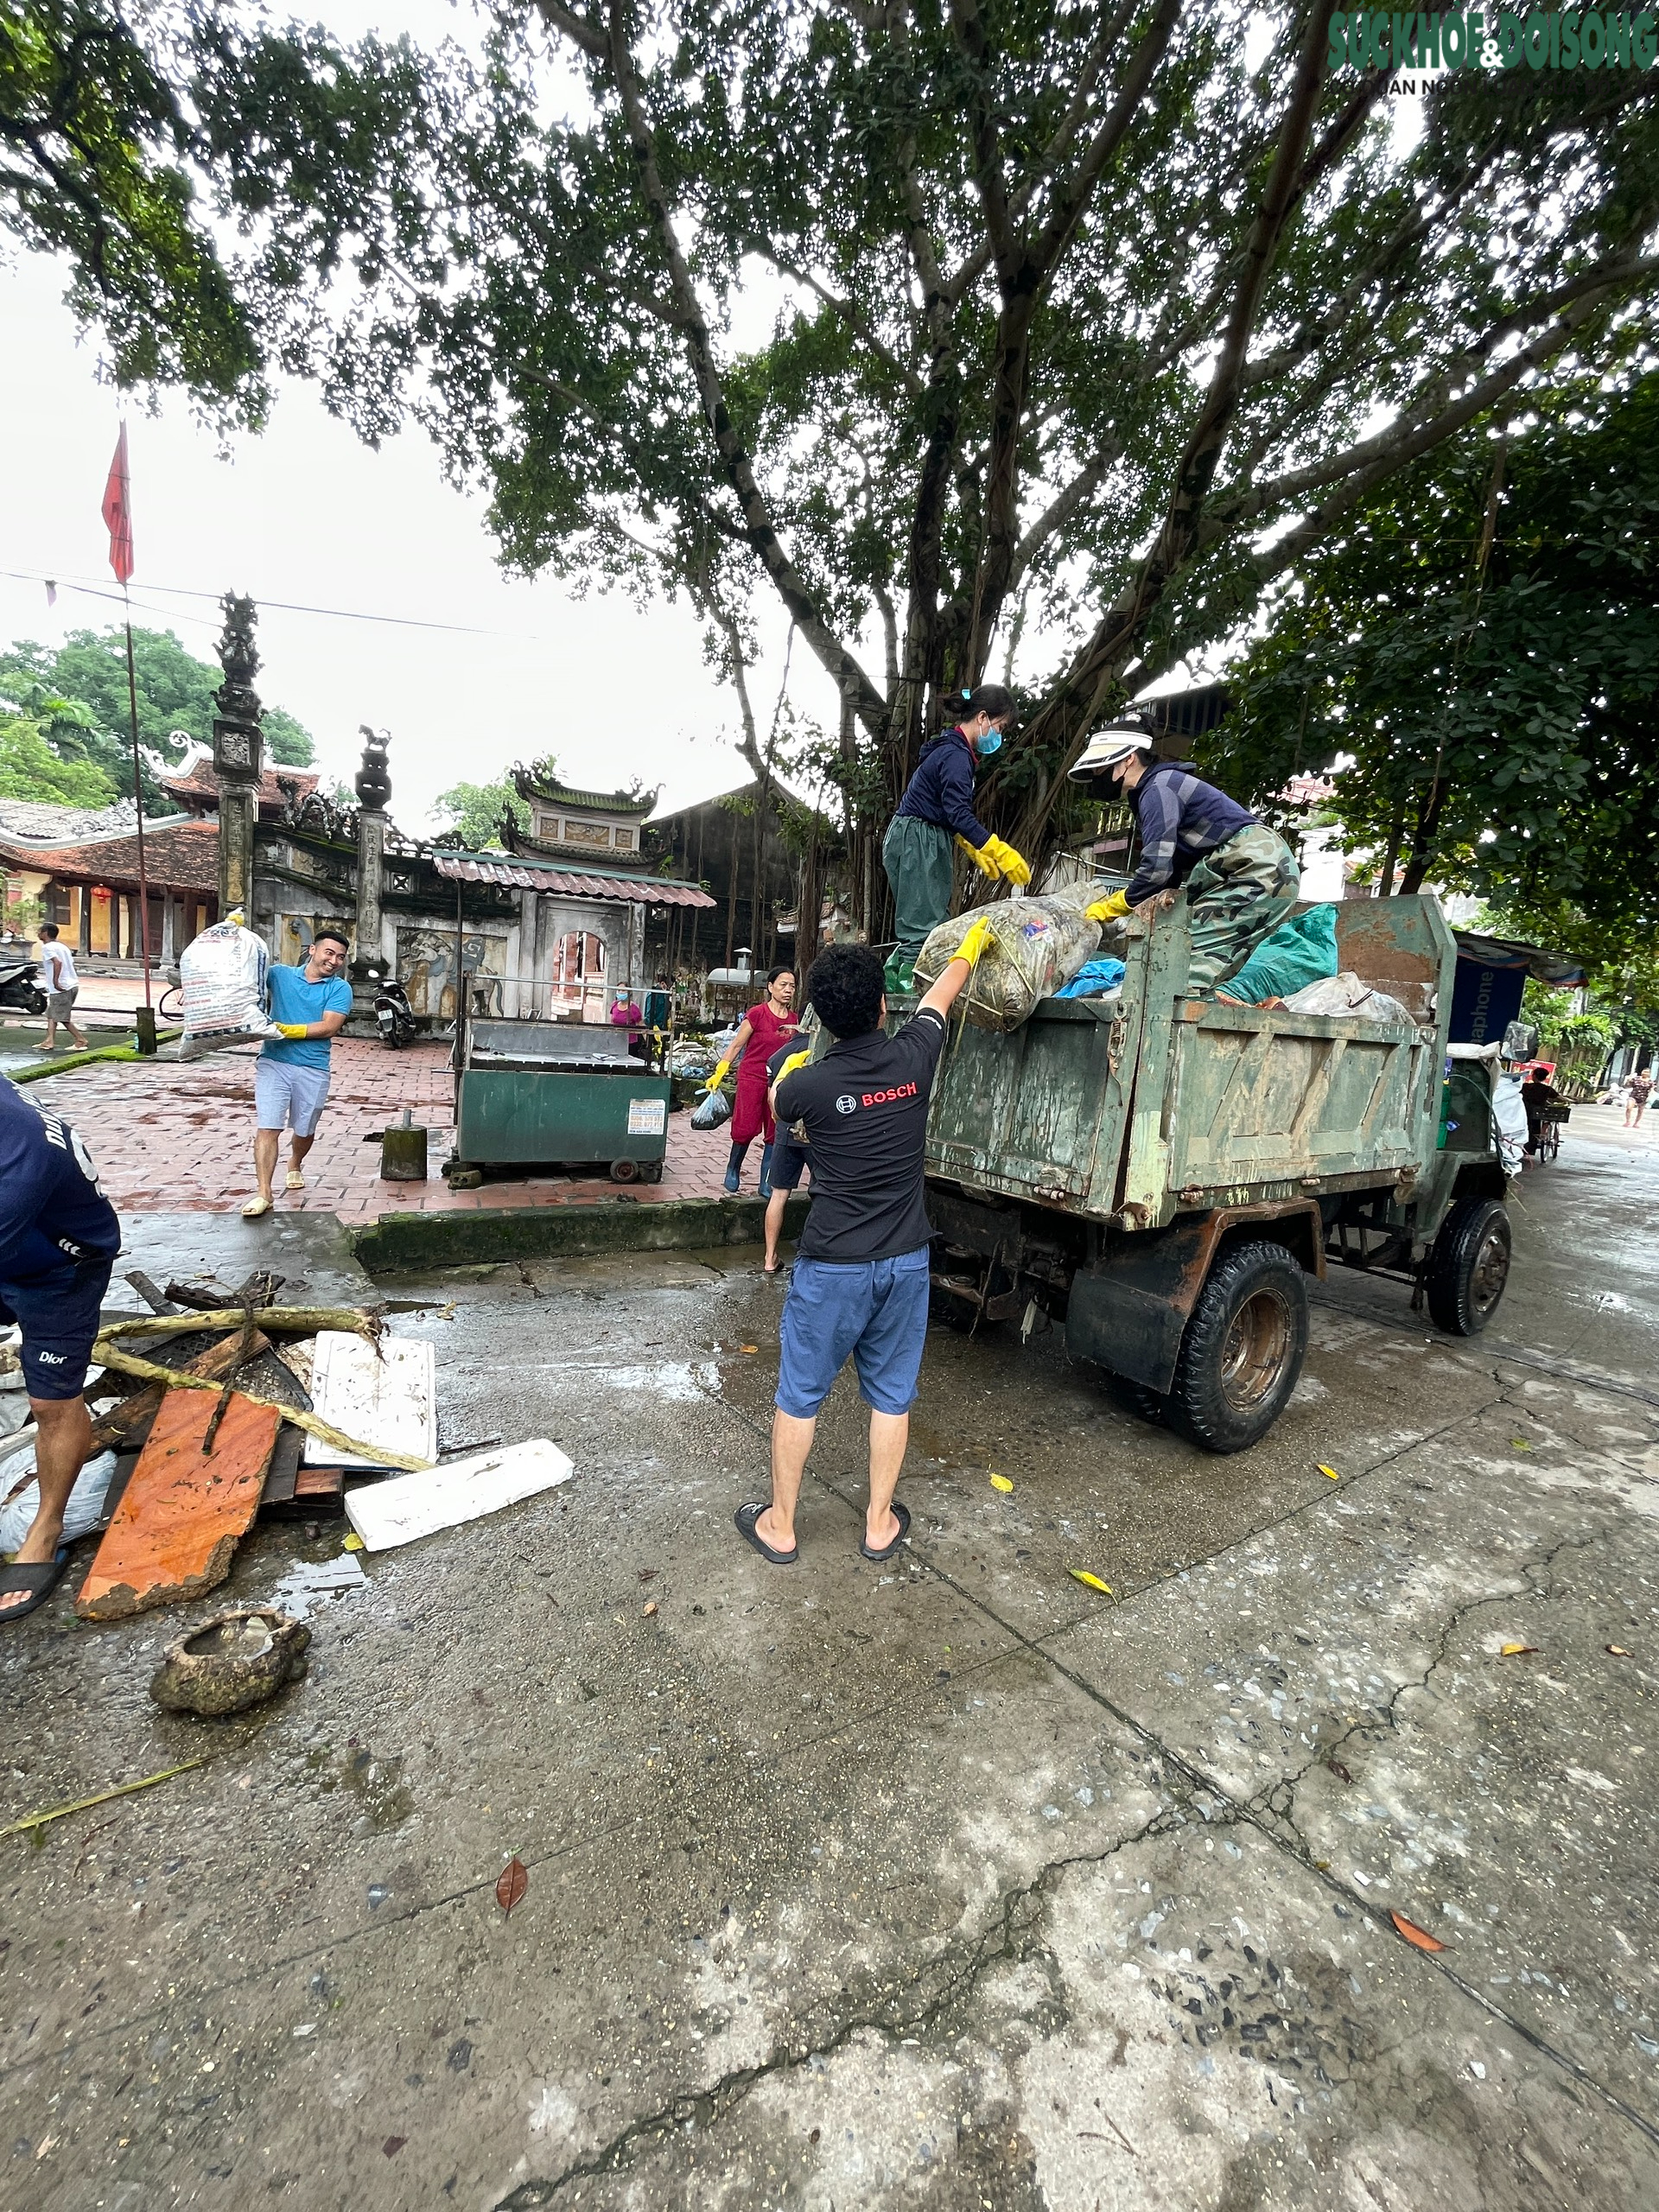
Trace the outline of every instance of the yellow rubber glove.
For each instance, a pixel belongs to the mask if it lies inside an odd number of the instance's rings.
[[[1119,890],[1090,906],[1084,910],[1086,918],[1098,923],[1103,923],[1126,915],[1129,910],[1126,892]]]
[[[994,836],[988,840],[984,849],[1008,880],[1017,886],[1027,886],[1032,878],[1029,865],[1014,848],[1000,838]]]
[[[988,846],[976,849],[963,836],[957,835],[955,839],[956,845],[969,855],[985,877],[993,881],[1000,880],[1001,872],[995,859],[991,856]]]
[[[703,1087],[706,1093],[711,1093],[720,1089],[729,1070],[730,1062],[722,1058],[717,1065]]]
[[[281,1023],[276,1025],[285,1039],[294,1040],[302,1039],[308,1035],[308,1024]]]
[[[972,924],[951,958],[965,960],[971,971],[994,937],[988,918],[982,917]]]
[[[810,1061],[812,1049],[809,1047],[791,1054],[781,1065],[774,1084],[779,1084],[792,1072]]]

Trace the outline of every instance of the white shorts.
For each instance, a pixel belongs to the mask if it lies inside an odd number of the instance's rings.
[[[281,1131],[286,1124],[297,1137],[314,1136],[327,1101],[331,1071],[289,1063],[263,1055],[256,1062],[256,1094],[257,1123],[259,1129]]]

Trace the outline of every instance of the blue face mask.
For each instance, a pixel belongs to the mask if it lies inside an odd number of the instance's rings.
[[[1000,749],[1003,741],[1001,734],[994,728],[989,730],[977,741],[976,750],[978,756],[984,757],[993,754]]]

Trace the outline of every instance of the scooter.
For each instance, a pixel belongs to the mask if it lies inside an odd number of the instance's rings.
[[[35,961],[0,955],[0,1008],[18,1010],[35,1016],[45,1013],[48,998],[39,982],[40,963]]]
[[[382,1040],[394,1050],[414,1039],[419,1033],[418,1023],[403,986],[392,977],[378,977],[374,1011]]]

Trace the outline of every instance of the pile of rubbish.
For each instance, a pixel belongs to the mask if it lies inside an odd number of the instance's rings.
[[[78,1615],[108,1621],[202,1596],[226,1579],[237,1545],[260,1516],[314,1522],[344,1516],[353,1529],[339,1567],[340,1585],[364,1580],[355,1552],[386,1549],[473,1519],[569,1479],[572,1462],[544,1439],[502,1447],[499,1438],[439,1451],[433,1341],[386,1334],[383,1314],[365,1308],[278,1304],[283,1279],[263,1270],[233,1290],[213,1281],[157,1285],[138,1269],[127,1278],[151,1311],[106,1320],[92,1351],[93,1452],[77,1481],[66,1514],[65,1541],[97,1533],[99,1544],[74,1601]],[[10,1373],[0,1373],[0,1551],[16,1549],[37,1510],[33,1427],[4,1419],[28,1411]]]
[[[1102,925],[1088,918],[1084,909],[1101,896],[1097,887],[1083,883],[1039,898],[1021,898],[971,909],[938,925],[928,937],[916,961],[914,973],[918,991],[930,987],[941,976],[969,927],[982,919],[988,925],[991,937],[957,1004],[969,1022],[987,1030],[1003,1033],[1020,1027],[1043,999],[1057,995],[1092,959],[1102,941]]]

